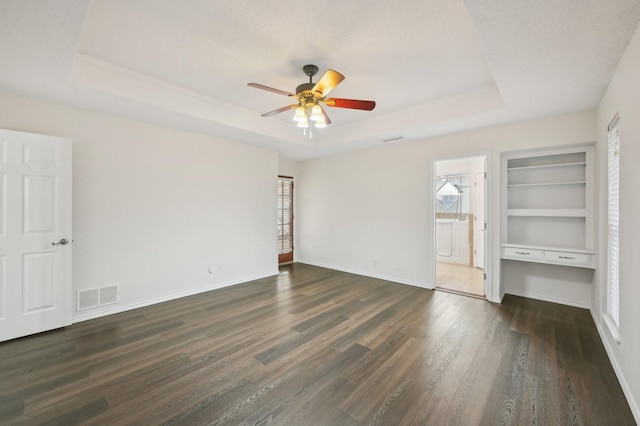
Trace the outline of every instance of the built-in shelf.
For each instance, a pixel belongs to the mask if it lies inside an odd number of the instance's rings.
[[[507,187],[510,188],[526,187],[543,186],[569,185],[585,185],[587,181],[577,181],[573,182],[559,182],[539,183],[517,184],[508,184]]]
[[[582,161],[583,162],[556,163],[558,164],[546,164],[527,166],[523,166],[507,167],[507,172],[514,170],[538,169],[545,168],[563,167],[572,166],[586,166],[586,162]]]
[[[506,213],[508,217],[509,216],[532,216],[555,217],[586,217],[587,213],[586,209],[508,209]]]
[[[594,250],[593,211],[592,146],[511,153],[503,156],[502,229],[501,257],[505,259],[588,268],[596,268],[596,254]]]

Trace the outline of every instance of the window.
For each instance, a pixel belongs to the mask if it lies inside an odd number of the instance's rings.
[[[277,227],[278,231],[278,263],[293,262],[293,179],[289,177],[285,177],[279,176],[278,181],[277,207],[278,221]]]
[[[619,169],[620,147],[620,139],[618,125],[618,115],[615,116],[608,128],[608,238],[608,257],[607,280],[607,305],[606,312],[613,323],[613,331],[616,335],[619,324],[619,234]]]

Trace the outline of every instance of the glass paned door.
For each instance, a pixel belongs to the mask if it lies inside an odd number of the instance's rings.
[[[278,198],[277,202],[278,216],[278,262],[279,264],[293,261],[293,179],[289,177],[278,176]]]

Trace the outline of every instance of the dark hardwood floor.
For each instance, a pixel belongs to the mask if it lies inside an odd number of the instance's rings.
[[[396,425],[477,425],[509,424],[564,425],[629,425],[636,424],[587,310],[509,296],[500,305],[469,297],[417,288],[301,264],[285,265],[278,276],[81,323],[59,330],[0,344],[0,424],[104,424],[161,424]]]

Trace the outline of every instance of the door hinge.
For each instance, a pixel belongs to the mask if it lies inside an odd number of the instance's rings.
[[[486,280],[487,279],[487,275],[485,272],[483,275],[483,279]]]

